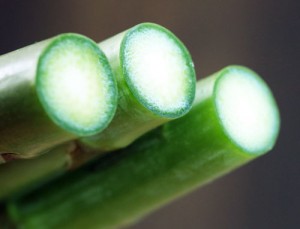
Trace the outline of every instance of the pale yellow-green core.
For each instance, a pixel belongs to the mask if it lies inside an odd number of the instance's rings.
[[[225,74],[217,84],[216,95],[216,106],[225,130],[232,140],[240,146],[248,151],[253,153],[263,151],[273,146],[274,145],[270,145],[278,131],[279,120],[277,107],[269,89],[265,83],[253,73],[239,69],[233,69]]]
[[[125,50],[125,62],[131,82],[132,82],[139,93],[146,101],[150,105],[158,109],[166,112],[170,112],[187,106],[188,100],[187,92],[189,89],[191,82],[191,75],[189,67],[186,62],[186,58],[184,55],[182,50],[174,40],[167,34],[159,30],[151,28],[146,28],[140,31],[131,34],[127,41]]]
[[[114,104],[111,103],[113,95],[112,89],[112,83],[108,76],[107,67],[101,63],[99,53],[95,51],[95,47],[91,47],[85,43],[80,43],[76,40],[70,39],[57,44],[49,50],[44,57],[42,65],[41,78],[39,87],[42,100],[53,119],[69,129],[80,132],[84,135],[87,133],[88,135],[98,131],[106,122]]]

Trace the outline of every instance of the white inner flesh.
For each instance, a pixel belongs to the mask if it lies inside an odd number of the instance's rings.
[[[168,35],[161,31],[150,28],[134,33],[128,38],[125,50],[124,60],[128,74],[138,93],[142,97],[152,106],[160,110],[167,112],[175,111],[184,107],[187,105],[187,89],[191,83],[189,70],[184,56],[182,51],[178,46],[175,41],[171,39]]]
[[[236,143],[250,152],[257,152],[265,149],[269,145],[277,131],[278,124],[277,109],[274,105],[274,102],[269,90],[265,84],[260,81],[250,73],[244,72],[245,71],[234,70],[228,74],[219,82],[216,94],[216,103],[218,111],[225,129],[229,135]]]
[[[107,114],[110,110],[111,93],[109,91],[110,87],[104,67],[100,63],[98,54],[92,48],[75,44],[70,40],[52,48],[49,54],[47,54],[44,69],[41,91],[46,105],[51,109],[52,113],[56,118],[75,131],[90,133],[99,129],[107,119]]]

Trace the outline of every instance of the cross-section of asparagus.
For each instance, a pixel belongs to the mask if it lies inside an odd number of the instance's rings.
[[[181,116],[188,112],[191,107],[195,94],[195,74],[192,60],[188,51],[178,38],[168,30],[158,25],[150,23],[143,23],[136,26],[102,42],[99,45],[108,58],[117,79],[119,92],[119,102],[117,112],[112,122],[105,131],[97,135],[83,139],[82,142],[92,148],[101,151],[109,151],[124,147],[128,145],[143,134],[161,124]]]
[[[271,92],[265,83],[252,71],[243,67],[235,66],[230,66],[205,79],[198,82],[196,98],[192,110],[185,116],[162,126],[146,135],[131,146],[123,150],[105,157],[98,161],[67,175],[36,190],[27,195],[18,197],[8,203],[8,210],[9,220],[21,228],[28,229],[42,229],[55,228],[59,229],[104,228],[117,228],[134,222],[155,209],[184,194],[221,176],[265,153],[272,149],[276,141],[279,129],[279,112]]]
[[[13,155],[20,158],[33,157],[50,148],[66,141],[99,133],[108,125],[114,114],[116,106],[117,94],[116,84],[106,57],[95,43],[86,37],[75,34],[63,34],[53,38],[43,41],[7,54],[0,57],[0,141],[0,154],[4,155],[2,159],[6,159],[5,155]]]

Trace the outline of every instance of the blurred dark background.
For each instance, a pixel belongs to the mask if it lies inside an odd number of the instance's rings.
[[[75,32],[87,35],[98,42],[138,23],[148,21],[160,24],[170,29],[187,45],[193,57],[199,78],[212,73],[227,65],[234,64],[246,65],[259,73],[271,87],[279,105],[282,118],[282,127],[278,142],[274,150],[265,156],[203,188],[198,190],[152,214],[130,229],[163,229],[167,228],[182,229],[210,228],[214,229],[257,228],[300,228],[300,150],[299,118],[300,82],[299,78],[300,56],[300,0],[281,0],[177,0],[153,0],[149,1],[135,0],[83,0],[66,1],[44,0],[34,1],[0,0],[0,55],[8,52],[64,32]]]

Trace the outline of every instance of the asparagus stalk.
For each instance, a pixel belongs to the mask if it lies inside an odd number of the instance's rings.
[[[8,197],[21,190],[28,190],[47,182],[57,176],[62,174],[65,170],[71,166],[72,162],[72,157],[70,152],[74,151],[75,147],[74,143],[71,142],[60,146],[53,149],[48,153],[42,155],[38,157],[33,158],[29,160],[16,160],[9,163],[4,164],[0,166],[0,181],[1,185],[0,194],[0,201]]]
[[[161,124],[184,115],[190,110],[195,94],[195,75],[193,63],[189,52],[178,38],[168,30],[158,25],[150,23],[142,23],[100,43],[99,45],[108,58],[118,82],[119,102],[116,114],[112,122],[106,130],[97,135],[82,139],[82,143],[92,149],[98,151],[109,151],[119,149],[127,146],[143,134]]]
[[[90,161],[96,157],[97,153],[87,151],[79,146],[74,142],[68,142],[52,149],[49,152],[29,160],[14,160],[9,163],[6,163],[0,166],[0,181],[1,185],[0,194],[0,202],[10,197],[19,192],[27,191],[37,186],[39,186],[69,171],[77,168]]]
[[[112,119],[116,108],[117,92],[116,84],[112,75],[111,69],[105,56],[96,43],[86,37],[75,34],[63,34],[7,54],[0,57],[0,80],[1,84],[0,91],[0,161],[4,161],[10,155],[20,158],[26,158],[35,156],[58,144],[84,136],[89,136],[98,133],[104,129]]]
[[[230,66],[197,83],[197,94],[192,110],[185,116],[162,126],[146,135],[131,146],[116,153],[108,155],[100,160],[71,173],[32,192],[27,195],[19,196],[7,203],[8,215],[11,222],[23,229],[72,228],[114,228],[130,224],[152,211],[174,199],[229,172],[238,167],[271,150],[276,141],[279,129],[279,113],[274,99],[271,92],[265,83],[253,72],[247,68],[236,66]]]

